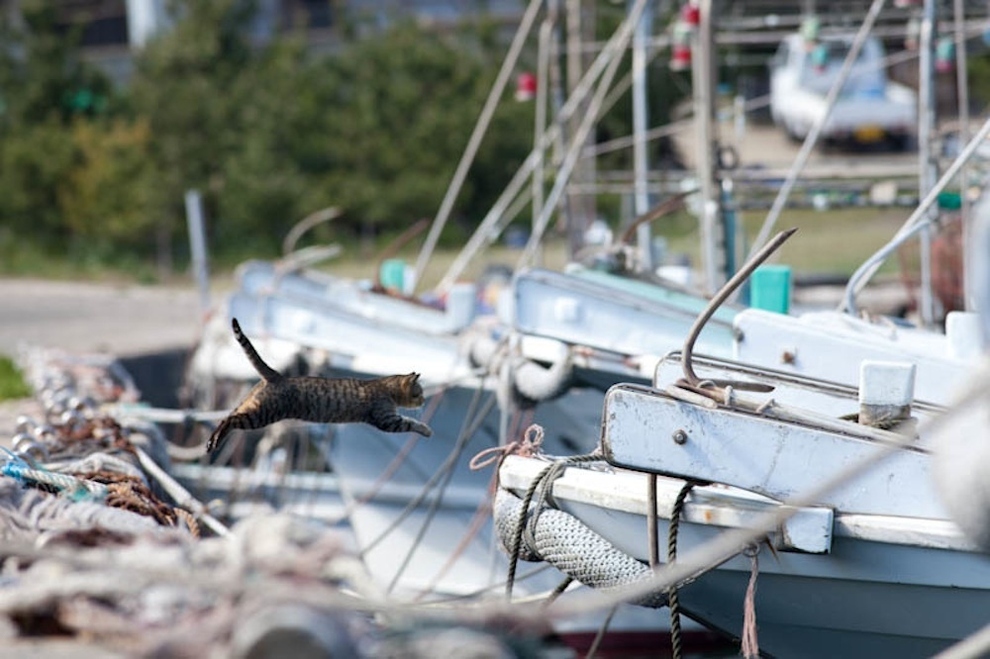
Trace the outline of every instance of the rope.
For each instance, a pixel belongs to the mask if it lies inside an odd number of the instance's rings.
[[[511,600],[522,540],[528,510],[536,491],[543,479],[554,467],[557,463],[552,463],[543,469],[537,477],[530,484],[524,496],[512,539],[512,545],[509,549],[510,559],[507,573],[506,586],[506,599]]]
[[[396,518],[390,523],[388,527],[362,549],[360,555],[365,556],[386,538],[405,521],[408,517],[427,497],[436,485],[456,464],[473,433],[483,420],[483,415],[468,432],[461,432],[451,452],[444,462],[423,486],[418,494],[410,500]],[[469,406],[468,412],[465,416],[465,425],[472,418],[483,390],[479,384]],[[494,404],[491,398],[486,405]]]
[[[590,647],[586,656],[586,659],[594,659],[614,616],[618,609],[618,605],[614,605],[609,612],[598,631]]]
[[[13,478],[23,483],[28,482],[52,489],[58,492],[65,492],[74,497],[79,495],[100,498],[106,497],[107,489],[104,485],[65,474],[61,474],[44,469],[31,468],[22,460],[14,455],[0,469],[0,474]]]
[[[443,473],[443,478],[437,494],[431,502],[425,518],[412,545],[408,550],[400,566],[388,587],[387,592],[391,592],[410,563],[413,554],[422,541],[440,507],[447,489],[455,471],[456,464],[471,438],[483,422],[488,414],[494,406],[496,401],[494,396],[490,396],[483,407],[478,411],[473,419],[469,417],[465,419],[465,426],[462,430],[455,450],[445,463],[446,467]]]
[[[756,582],[758,574],[758,561],[759,545],[754,545],[743,552],[751,558],[751,573],[744,600],[744,614],[740,653],[747,659],[757,659],[760,655],[758,643],[755,606],[755,600]]]
[[[502,446],[490,447],[479,452],[472,458],[469,464],[470,469],[477,471],[496,463],[500,463],[506,456],[515,454],[525,457],[532,457],[538,453],[543,440],[545,431],[541,425],[533,423],[528,427],[522,440],[514,441]]]
[[[403,464],[422,436],[414,432],[392,459],[383,472],[364,495],[354,501],[346,510],[344,514],[349,517],[356,509],[372,500]],[[424,410],[421,418],[423,422],[429,424],[445,394],[446,388],[444,387],[431,397],[430,401]]]
[[[544,603],[544,608],[550,606],[559,596],[563,594],[566,590],[574,581],[574,577],[567,576],[548,596]]]
[[[142,467],[178,505],[188,510],[218,536],[225,537],[230,535],[230,531],[214,517],[208,513],[205,506],[188,492],[184,487],[154,461],[145,451],[138,447],[134,451]],[[227,445],[243,446],[243,442],[231,442]]]
[[[201,536],[199,525],[195,517],[188,511],[179,507],[174,507],[173,512],[178,520],[181,520],[186,526],[193,538],[198,540]]]
[[[427,585],[422,589],[415,599],[417,601],[432,593],[437,585],[446,575],[467,548],[469,544],[477,535],[486,521],[490,518],[492,510],[491,499],[486,497],[477,507],[468,528],[457,545],[444,563]],[[494,482],[494,475],[488,489],[489,495],[492,494]]]
[[[410,500],[399,514],[387,528],[361,550],[360,555],[365,555],[392,533],[420,504],[427,496],[448,468],[451,468],[463,448],[462,444],[467,441],[462,432],[457,439],[451,453],[445,461],[429,479],[424,484],[417,496]],[[475,390],[465,415],[465,424],[475,411],[483,391],[483,382],[479,380],[478,386]]]
[[[544,468],[528,487],[522,502],[512,539],[512,545],[509,549],[510,557],[506,583],[506,599],[511,600],[513,587],[522,544],[523,535],[536,520],[541,506],[538,507],[536,512],[527,525],[527,516],[535,494],[538,489],[558,476],[566,466],[586,462],[599,461],[603,458],[597,453],[575,456],[555,461]],[[544,487],[541,494],[540,503],[544,502],[549,491]]]
[[[692,481],[686,481],[680,490],[673,505],[668,532],[667,562],[670,566],[676,561],[677,549],[677,542],[680,520],[686,499],[694,485]],[[667,590],[668,605],[670,614],[670,631],[672,651],[671,655],[673,659],[682,659],[682,642],[678,588],[676,584]]]
[[[165,504],[155,497],[144,483],[127,480],[123,480],[107,485],[106,505],[119,508],[152,518],[162,526],[175,526],[177,521],[172,507]]]

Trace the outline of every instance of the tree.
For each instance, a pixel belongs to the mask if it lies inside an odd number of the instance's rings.
[[[21,24],[13,23],[8,13],[0,27],[0,39],[4,45],[0,52],[0,222],[4,227],[3,247],[17,250],[22,242],[30,240],[54,252],[65,251],[73,240],[72,228],[66,225],[58,202],[72,173],[79,165],[79,154],[71,137],[71,124],[107,113],[110,96],[110,81],[79,58],[76,34],[58,27],[55,21],[56,3],[52,0],[25,1],[21,7]]]
[[[321,180],[331,202],[351,210],[361,221],[380,228],[395,228],[436,212],[500,62],[487,57],[473,30],[450,35],[430,34],[408,23],[393,28],[379,38],[365,39],[315,66],[316,77],[323,80],[314,99],[323,114],[313,118],[321,123],[320,140],[312,145],[323,153]],[[511,102],[502,105],[460,199],[462,213],[478,218],[490,205],[531,147],[531,109],[520,107]]]
[[[250,14],[245,4],[232,0],[186,0],[172,4],[175,22],[171,30],[148,43],[136,62],[136,72],[131,84],[131,95],[135,111],[147,120],[150,133],[149,152],[153,181],[146,197],[148,212],[156,229],[161,262],[168,263],[174,243],[180,235],[184,191],[198,187],[203,193],[209,216],[215,218],[217,190],[223,185],[222,164],[227,153],[238,148],[239,128],[237,107],[229,95],[245,68],[252,63],[253,54],[244,34]]]
[[[308,212],[329,205],[343,206],[346,218],[336,226],[356,233],[399,230],[420,217],[435,213],[500,60],[488,57],[491,48],[482,31],[472,29],[441,35],[404,23],[382,33],[343,43],[330,55],[313,55],[295,40],[282,38],[254,48],[245,38],[247,16],[236,1],[186,0],[173,31],[152,42],[140,59],[133,90],[135,109],[148,118],[155,184],[148,196],[155,221],[173,240],[181,237],[182,192],[190,186],[203,190],[212,229],[211,248],[229,254],[272,253],[290,226]],[[514,168],[529,149],[530,116],[509,105],[496,122],[497,137],[492,137],[464,194],[462,207],[474,212],[492,201]]]

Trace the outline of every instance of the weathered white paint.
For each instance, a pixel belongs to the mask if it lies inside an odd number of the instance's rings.
[[[860,364],[865,360],[875,360],[909,362],[915,364],[917,369],[915,395],[918,399],[941,405],[948,405],[955,391],[972,370],[973,360],[954,358],[945,334],[898,326],[886,319],[875,323],[838,312],[814,312],[795,317],[748,308],[737,315],[734,322],[741,338],[735,343],[734,360],[793,373],[797,373],[858,387]]]
[[[861,364],[860,373],[859,404],[864,405],[902,407],[911,405],[913,399],[916,367],[912,362],[892,362],[872,360],[865,360]]]
[[[615,465],[672,476],[727,484],[783,501],[807,489],[809,485],[829,477],[875,453],[879,445],[855,423],[835,421],[832,426],[849,430],[844,433],[727,409],[705,409],[676,400],[658,391],[630,385],[617,385],[606,396],[602,446],[608,461]],[[920,450],[900,449],[873,468],[824,496],[818,504],[846,513],[901,515],[939,519],[948,518],[933,489],[929,472],[930,457]],[[686,441],[678,444],[673,437],[679,432],[686,434]]]
[[[566,470],[562,476],[553,482],[552,496],[644,516],[649,511],[647,493],[647,474],[624,470],[604,472],[575,468]],[[748,528],[759,518],[779,507],[778,503],[753,493],[717,486],[699,487],[693,489],[685,504],[682,516],[684,522],[722,528]],[[830,509],[814,507],[801,509],[774,534],[775,548],[785,551],[798,551],[812,553],[826,553],[831,546],[833,513]],[[504,462],[500,474],[500,484],[521,496],[547,463],[510,455]],[[660,476],[657,480],[657,514],[659,519],[670,520],[675,501],[684,481]]]

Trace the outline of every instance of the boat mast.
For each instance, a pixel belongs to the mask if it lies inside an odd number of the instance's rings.
[[[544,188],[546,155],[547,149],[543,146],[547,120],[548,89],[550,80],[550,67],[551,53],[554,47],[553,38],[559,11],[559,0],[548,0],[546,4],[546,14],[540,26],[538,34],[535,111],[534,116],[534,150],[537,160],[534,166],[531,188],[532,192],[532,221],[535,222],[542,212],[545,194]],[[559,103],[555,103],[555,110],[559,108]]]
[[[923,7],[919,43],[918,143],[919,157],[919,200],[924,198],[931,189],[938,178],[938,168],[932,148],[935,119],[934,69],[933,60],[937,10],[935,0],[924,0]],[[920,261],[920,289],[919,312],[922,325],[927,327],[933,324],[935,315],[932,291],[931,252],[932,235],[930,225],[922,229],[919,235]],[[938,211],[936,206],[928,210],[928,217],[935,221]]]
[[[494,114],[530,31],[543,4],[543,0],[530,0],[511,43],[505,59],[498,73],[449,185],[430,230],[416,261],[413,278],[413,288],[420,284],[427,263],[431,257],[441,233],[452,212],[453,205],[461,189]]]
[[[632,67],[633,135],[634,193],[634,217],[641,217],[649,211],[650,203],[647,178],[649,169],[647,143],[645,139],[649,118],[646,83],[647,47],[652,31],[654,13],[653,4],[648,4],[636,25],[633,36]],[[650,222],[643,222],[637,228],[637,243],[639,254],[638,262],[641,270],[651,273],[654,268],[651,245],[652,239]],[[628,8],[632,10],[632,0],[627,0]]]
[[[721,228],[721,194],[715,160],[714,111],[714,50],[712,0],[698,0],[699,23],[693,37],[692,51],[693,55],[692,78],[694,112],[697,134],[697,170],[701,200],[701,234],[702,264],[705,280],[705,292],[712,296],[725,282],[724,263],[724,238]]]
[[[580,157],[575,165],[564,206],[570,257],[574,257],[582,247],[585,230],[595,218],[597,210],[593,186],[596,176],[596,160],[592,157]],[[594,39],[595,11],[594,0],[567,0],[566,24],[567,42],[566,72],[568,93],[573,96],[587,69],[583,43]],[[578,139],[581,121],[590,109],[590,98],[584,97],[578,110],[573,116],[568,127],[568,139]],[[585,151],[590,151],[596,141],[594,131],[588,131],[584,138]]]
[[[959,124],[959,144],[968,143],[970,130],[969,99],[967,64],[967,36],[965,28],[965,14],[963,0],[954,0],[954,32],[956,51],[957,108]],[[960,174],[962,238],[963,252],[963,293],[964,309],[974,310],[975,293],[972,273],[967,262],[969,258],[969,238],[972,232],[971,213],[971,206],[968,194],[969,182],[969,167],[964,165]]]

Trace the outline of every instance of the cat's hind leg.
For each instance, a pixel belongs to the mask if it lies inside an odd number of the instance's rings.
[[[249,415],[235,412],[227,416],[216,426],[207,443],[206,450],[208,454],[214,453],[219,448],[230,431],[236,429],[245,429],[253,427],[252,419]]]

